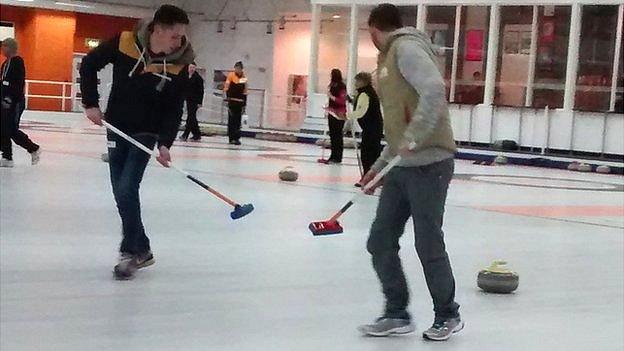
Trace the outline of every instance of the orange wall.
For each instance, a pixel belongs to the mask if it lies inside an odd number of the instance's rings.
[[[85,45],[85,38],[91,38],[105,40],[112,37],[120,31],[132,29],[136,23],[136,19],[68,12],[0,5],[0,20],[14,23],[15,27],[16,38],[20,45],[20,54],[24,59],[26,66],[26,78],[32,80],[41,80],[70,82],[72,78],[72,64],[74,52],[85,53],[89,50]],[[30,98],[28,108],[38,110],[61,110],[61,101],[52,99]],[[29,94],[46,95],[61,95],[61,86],[31,84]],[[71,109],[70,100],[66,100],[66,111]],[[71,95],[68,87],[66,95]]]
[[[132,30],[138,21],[137,19],[117,17],[97,15],[77,13],[76,16],[76,31],[74,39],[74,52],[86,53],[90,50],[85,45],[85,39],[90,38],[97,39],[104,41],[113,37],[117,34],[122,31]]]

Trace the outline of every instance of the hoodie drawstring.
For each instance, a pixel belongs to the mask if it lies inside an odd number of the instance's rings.
[[[129,71],[128,77],[132,77],[134,73],[138,67],[141,62],[143,62],[143,63],[146,68],[147,64],[147,63],[144,58],[146,52],[146,48],[145,48],[142,50],[141,51],[136,43],[135,44],[135,48],[140,52],[140,56],[136,63],[130,72]]]
[[[162,91],[167,81],[171,81],[171,78],[167,76],[167,63],[166,58],[163,61],[163,74],[155,73],[152,72],[152,74],[161,78],[161,80],[156,87],[156,91]],[[142,51],[135,42],[135,48],[141,53],[136,63],[130,72],[129,71],[128,77],[132,77],[140,64],[143,63],[145,68],[149,65],[145,59],[146,49],[145,47]]]

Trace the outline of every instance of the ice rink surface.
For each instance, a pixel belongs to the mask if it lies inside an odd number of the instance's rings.
[[[16,168],[0,170],[0,349],[4,351],[165,350],[273,351],[470,350],[624,350],[624,177],[512,166],[481,167],[459,159],[447,202],[445,225],[447,244],[457,282],[457,297],[467,329],[443,344],[422,341],[421,334],[433,320],[431,303],[414,247],[411,223],[402,239],[402,258],[412,293],[410,309],[418,328],[414,335],[382,339],[361,337],[354,328],[375,319],[382,310],[382,296],[365,245],[378,197],[368,196],[342,218],[345,234],[328,237],[313,237],[307,228],[308,222],[326,219],[357,191],[352,185],[358,178],[355,155],[350,149],[342,166],[317,165],[320,150],[318,146],[244,139],[242,147],[229,146],[225,137],[206,137],[200,142],[176,143],[172,152],[175,163],[238,201],[254,203],[257,211],[238,221],[231,221],[228,207],[180,175],[151,162],[141,187],[143,216],[157,264],[139,272],[135,280],[122,282],[111,279],[121,228],[110,188],[107,166],[99,157],[107,149],[103,131],[72,122],[41,119],[22,122],[23,130],[44,147],[41,164],[31,167],[26,152],[15,149]],[[506,259],[521,278],[518,292],[507,296],[485,294],[476,287],[476,273],[495,259]],[[301,174],[297,183],[279,182],[277,172],[285,166],[292,166]]]

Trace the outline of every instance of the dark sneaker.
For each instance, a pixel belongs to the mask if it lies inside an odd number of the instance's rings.
[[[341,164],[342,162],[342,161],[331,159],[329,159],[328,162],[328,164]]]
[[[114,268],[114,273],[115,279],[120,280],[129,280],[133,278],[137,270],[138,270],[137,261],[134,255],[127,253],[121,253],[118,264]]]
[[[191,140],[196,142],[201,141],[201,136],[195,136],[191,138]]]
[[[182,135],[179,137],[180,142],[181,141],[186,142],[188,140],[188,136]]]
[[[38,164],[41,158],[42,151],[40,146],[37,150],[31,153],[30,152],[31,158],[31,165],[35,165]]]
[[[423,338],[428,340],[437,341],[444,341],[449,339],[452,335],[460,332],[464,327],[464,322],[459,318],[453,318],[445,321],[439,322],[434,322],[431,328],[423,332]]]
[[[241,145],[241,142],[239,140],[235,140],[231,142],[231,144],[236,145]]]
[[[139,255],[135,255],[136,264],[138,269],[144,268],[152,265],[156,262],[155,261],[154,257],[151,251],[147,251],[149,252]]]
[[[377,319],[375,323],[360,326],[358,329],[363,335],[379,337],[384,337],[392,335],[402,335],[411,333],[415,331],[415,327],[410,319],[406,319],[388,318],[382,317]]]

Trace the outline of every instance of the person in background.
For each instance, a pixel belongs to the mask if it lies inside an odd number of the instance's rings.
[[[472,79],[472,83],[466,89],[462,97],[462,103],[475,105],[479,104],[483,102],[484,94],[484,87],[480,71],[474,71]]]
[[[381,142],[383,134],[383,123],[379,98],[375,90],[372,85],[372,77],[370,73],[364,72],[360,72],[355,77],[355,85],[357,90],[357,94],[354,101],[354,110],[346,115],[348,120],[357,120],[362,130],[361,157],[364,174],[368,173],[373,165],[380,155],[382,147]],[[360,181],[354,185],[357,187],[361,187]]]
[[[239,61],[234,64],[234,72],[232,72],[228,75],[224,86],[224,90],[228,104],[228,131],[229,143],[233,145],[241,145],[240,139],[241,137],[241,122],[243,111],[246,105],[248,90],[248,81],[244,71],[243,63]]]
[[[21,116],[25,108],[25,80],[26,74],[24,60],[18,54],[18,44],[16,40],[12,38],[7,38],[2,41],[1,49],[3,54],[6,58],[1,67],[1,84],[0,88],[1,116],[0,147],[2,154],[0,161],[0,167],[7,167],[9,168],[14,166],[13,158],[12,141],[26,150],[31,156],[31,164],[34,165],[40,161],[41,150],[40,146],[34,143],[19,127]]]
[[[432,299],[435,316],[432,326],[422,333],[425,339],[439,341],[446,340],[463,329],[464,323],[459,314],[459,305],[455,300],[456,287],[442,228],[447,192],[454,170],[454,154],[456,150],[445,92],[445,83],[437,65],[437,57],[430,39],[426,34],[414,28],[403,26],[401,12],[395,5],[383,4],[371,10],[368,22],[371,39],[379,51],[377,75],[379,95],[383,109],[385,137],[388,145],[361,182],[364,187],[397,155],[401,155],[401,160],[384,178],[375,219],[371,227],[367,248],[372,257],[373,267],[380,281],[386,301],[384,314],[373,323],[361,326],[359,330],[365,335],[386,336],[413,332],[415,328],[408,311],[409,291],[399,254],[400,246],[399,242],[409,218],[414,222],[414,244],[423,269],[425,280]],[[372,192],[380,184],[372,184],[368,192]]]
[[[103,125],[103,119],[150,149],[157,147],[159,154],[156,161],[169,168],[171,160],[170,149],[176,137],[183,112],[184,93],[188,87],[188,67],[194,60],[194,52],[186,36],[189,19],[185,11],[173,5],[162,5],[155,13],[153,19],[139,23],[135,31],[125,31],[104,42],[87,54],[82,61],[80,71],[82,100],[87,118],[97,125]],[[119,280],[133,279],[137,270],[155,263],[151,245],[142,221],[139,188],[151,156],[109,130],[107,134],[110,179],[122,226],[122,239],[118,264],[114,268],[114,277]],[[113,64],[113,82],[105,117],[99,107],[98,72],[109,64]]]
[[[329,164],[338,164],[342,163],[344,145],[343,136],[343,129],[345,124],[346,114],[347,95],[346,86],[343,80],[341,71],[338,69],[333,69],[331,72],[331,81],[328,87],[328,94],[329,102],[327,108],[328,114],[327,114],[331,144],[331,157],[324,163]]]
[[[201,133],[197,118],[197,112],[199,108],[202,105],[204,96],[204,80],[199,73],[195,64],[190,64],[188,70],[190,78],[188,90],[186,97],[187,117],[185,129],[180,138],[183,141],[187,141],[189,134],[192,134],[192,140],[197,141],[201,140]]]

